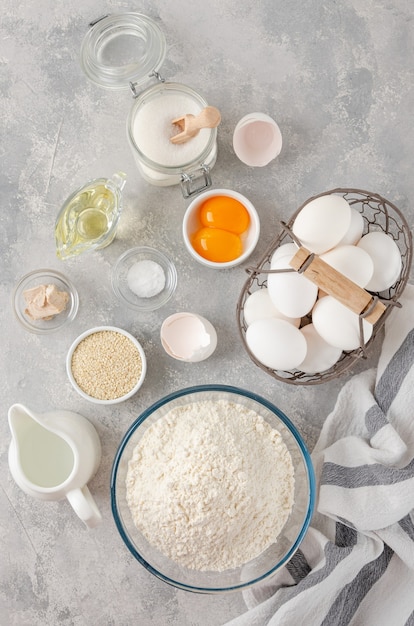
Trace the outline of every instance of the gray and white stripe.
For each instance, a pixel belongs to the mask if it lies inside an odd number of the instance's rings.
[[[370,370],[351,378],[344,386],[333,411],[326,421],[312,456],[317,476],[318,490],[317,509],[309,529],[299,549],[286,566],[266,583],[266,594],[254,589],[248,591],[250,612],[230,622],[227,626],[295,626],[300,623],[309,626],[414,626],[414,285],[406,288],[401,309],[394,309],[386,323],[384,343],[376,372]]]

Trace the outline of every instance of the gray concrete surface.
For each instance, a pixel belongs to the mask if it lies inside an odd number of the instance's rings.
[[[309,196],[337,187],[354,187],[380,193],[398,206],[413,226],[414,179],[412,175],[413,117],[413,10],[411,0],[343,0],[336,2],[263,0],[254,4],[245,0],[105,1],[3,0],[0,33],[1,206],[0,213],[1,250],[0,311],[1,370],[0,385],[2,404],[0,427],[1,498],[0,622],[9,626],[219,626],[245,610],[241,593],[221,597],[193,595],[170,587],[152,576],[131,557],[117,533],[110,511],[109,480],[112,461],[123,433],[144,408],[167,393],[187,386],[205,383],[227,383],[255,391],[279,406],[295,423],[311,449],[346,377],[315,387],[294,387],[276,381],[254,365],[242,347],[236,326],[235,305],[246,275],[243,267],[217,273],[195,263],[184,248],[181,235],[182,217],[187,204],[178,187],[158,188],[141,180],[126,141],[125,121],[133,100],[128,92],[105,91],[87,81],[79,65],[79,50],[89,22],[104,14],[127,10],[141,12],[155,19],[166,35],[168,46],[164,77],[191,85],[221,110],[223,120],[219,130],[219,157],[212,173],[214,186],[238,190],[252,200],[261,217],[262,234],[255,252],[247,264],[257,262],[285,219]],[[85,530],[66,502],[45,503],[30,499],[15,485],[8,470],[7,455],[10,437],[7,421],[8,406],[19,401],[39,412],[63,407],[85,415],[95,424],[102,442],[104,459],[90,487],[103,514],[103,525],[92,531]],[[65,375],[65,355],[73,339],[86,328],[112,323],[132,332],[142,342],[148,358],[148,375],[140,392],[125,404],[101,408],[78,397]],[[126,172],[125,205],[117,240],[105,250],[63,262],[56,258],[53,230],[58,209],[68,194],[88,180],[109,175],[118,168]],[[78,318],[63,333],[41,337],[24,331],[13,317],[10,300],[14,284],[24,273],[42,267],[61,270],[75,282],[81,298]],[[174,258],[178,272],[178,289],[166,307],[141,316],[119,306],[110,288],[110,268],[119,255],[129,247],[143,244],[162,248]],[[159,328],[167,314],[188,309],[206,316],[218,330],[218,348],[211,358],[199,364],[178,363],[165,355],[159,340]],[[239,162],[232,149],[232,132],[240,117],[254,110],[269,113],[279,124],[285,141],[280,157],[265,168],[252,169]],[[375,352],[368,361],[358,364],[354,372],[375,364]]]

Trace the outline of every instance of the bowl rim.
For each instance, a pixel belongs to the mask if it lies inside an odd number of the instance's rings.
[[[298,430],[287,416],[275,405],[256,393],[230,385],[212,384],[205,384],[184,388],[171,393],[158,400],[142,412],[134,421],[123,436],[115,456],[111,470],[110,485],[111,511],[118,531],[126,546],[139,563],[155,576],[170,585],[187,591],[206,594],[225,593],[246,589],[270,577],[290,560],[299,547],[309,527],[316,503],[316,478],[310,454]],[[257,402],[275,414],[279,418],[292,434],[302,455],[309,483],[309,493],[306,517],[296,539],[281,561],[274,565],[269,571],[254,579],[227,587],[199,587],[174,581],[147,562],[135,548],[124,530],[117,508],[116,499],[116,479],[121,458],[124,450],[135,430],[156,410],[172,400],[194,393],[204,392],[217,391],[241,395]]]
[[[138,340],[130,333],[119,327],[105,325],[90,328],[78,335],[71,345],[67,353],[66,360],[66,371],[70,382],[77,393],[86,400],[95,404],[108,405],[117,404],[127,400],[133,396],[139,389],[142,385],[146,376],[147,364],[146,357],[142,346]],[[71,363],[73,354],[76,348],[84,338],[101,331],[108,331],[117,332],[125,336],[130,339],[137,349],[140,355],[142,364],[141,374],[139,379],[135,386],[126,394],[117,398],[109,400],[99,399],[89,395],[80,388],[75,379],[72,373]]]
[[[13,311],[16,318],[23,327],[30,332],[40,335],[53,333],[59,331],[67,324],[73,321],[77,314],[79,307],[79,294],[73,282],[65,275],[57,270],[46,268],[40,268],[31,271],[22,276],[16,284],[13,290],[11,298]],[[70,297],[70,306],[61,313],[67,313],[61,317],[61,323],[48,328],[38,327],[31,322],[30,319],[26,318],[18,306],[17,301],[21,294],[25,284],[36,277],[40,280],[43,276],[45,279],[54,278],[58,280],[65,286]]]
[[[167,303],[175,293],[178,281],[178,276],[176,267],[172,259],[162,250],[149,246],[135,246],[123,252],[116,260],[111,270],[111,284],[113,292],[120,302],[133,310],[141,312],[150,312],[159,309]],[[171,278],[171,284],[169,290],[164,287],[162,291],[154,296],[147,299],[146,305],[142,304],[134,303],[126,298],[119,287],[119,271],[124,261],[130,257],[142,252],[148,253],[150,261],[156,259],[164,264]],[[144,302],[145,298],[140,298],[136,296],[140,301]]]
[[[244,262],[253,252],[258,242],[260,234],[260,219],[257,210],[251,201],[245,196],[237,191],[225,188],[219,188],[217,189],[210,189],[200,194],[190,202],[184,214],[182,225],[182,233],[186,249],[194,259],[204,266],[216,269],[225,269],[234,267]],[[190,241],[188,231],[188,223],[196,208],[205,200],[211,197],[223,195],[237,200],[244,205],[250,216],[252,223],[249,227],[253,230],[254,234],[252,241],[240,256],[231,261],[221,263],[210,261],[197,253],[194,249]]]

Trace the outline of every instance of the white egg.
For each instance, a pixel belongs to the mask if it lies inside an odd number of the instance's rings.
[[[292,230],[303,246],[309,250],[318,254],[325,252],[338,244],[348,231],[351,221],[351,208],[347,201],[341,196],[333,194],[329,194],[314,199],[307,203],[301,210],[295,219]]]
[[[322,260],[352,281],[361,287],[365,287],[372,277],[374,272],[374,265],[370,255],[361,248],[353,245],[340,245],[325,253],[320,256]]]
[[[299,365],[298,369],[308,374],[321,373],[331,368],[339,359],[342,353],[342,349],[333,346],[327,343],[316,330],[313,324],[308,324],[302,328],[300,332],[304,335],[307,342],[307,353],[303,362]]]
[[[317,301],[312,312],[312,321],[315,329],[327,343],[343,350],[352,350],[357,349],[360,345],[359,316],[355,313],[343,305],[331,296],[327,296]],[[372,337],[373,325],[363,319],[362,323],[364,344]]]
[[[270,298],[276,308],[286,316],[292,318],[300,318],[308,314],[317,299],[318,287],[303,275],[295,271],[274,273],[268,275],[267,285]],[[288,264],[293,255],[289,255],[278,259],[273,264],[272,269],[292,269]]]
[[[272,256],[270,266],[273,270],[273,264],[277,262],[281,258],[288,256],[291,258],[295,255],[299,248],[295,243],[288,243],[280,246],[276,249]]]
[[[359,241],[362,236],[364,227],[364,219],[361,213],[351,206],[351,220],[350,225],[347,232],[338,244],[339,245],[355,245]]]
[[[394,240],[388,235],[381,231],[373,231],[363,236],[356,246],[362,249],[369,254],[373,261],[374,271],[372,277],[365,287],[368,291],[379,292],[383,291],[391,287],[397,280],[401,274],[402,264],[401,255],[398,247]]]
[[[165,319],[161,327],[160,334],[162,346],[168,355],[178,360],[190,362],[198,362],[207,359],[214,351],[217,345],[217,336],[216,331],[212,324],[206,319],[198,314],[186,312],[174,314]]]
[[[284,319],[298,328],[300,324],[300,318],[289,318],[279,311],[274,305],[266,288],[262,288],[252,293],[247,297],[243,308],[244,316],[247,326],[258,319],[275,318]]]
[[[254,321],[247,329],[246,334],[246,342],[250,350],[257,360],[267,367],[277,370],[288,370],[295,369],[305,359],[307,347],[306,340],[300,330],[284,320],[273,318]]]

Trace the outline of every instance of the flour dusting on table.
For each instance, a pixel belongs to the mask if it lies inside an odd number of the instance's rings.
[[[197,402],[172,409],[162,418],[150,426],[136,447],[129,463],[126,481],[127,501],[135,524],[151,544],[176,562],[191,569],[218,571],[238,567],[259,555],[275,541],[291,512],[294,495],[294,471],[291,456],[279,432],[255,412],[231,401],[220,400]]]

